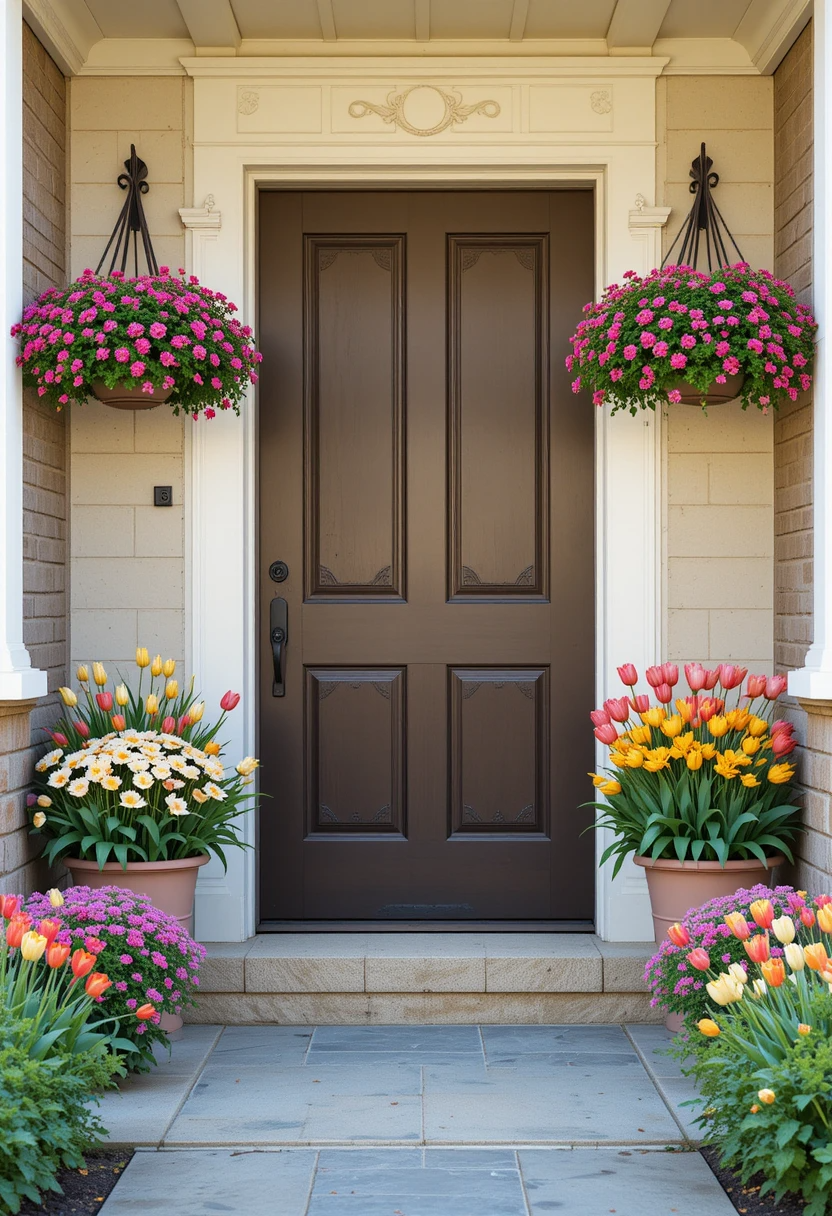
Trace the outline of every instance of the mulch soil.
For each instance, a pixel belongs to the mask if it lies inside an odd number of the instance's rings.
[[[716,1152],[710,1148],[702,1148],[701,1153],[737,1211],[743,1216],[802,1216],[805,1208],[803,1200],[796,1196],[789,1194],[784,1196],[779,1203],[775,1202],[772,1193],[761,1197],[759,1191],[764,1179],[762,1174],[754,1176],[747,1185],[743,1185],[738,1175],[732,1171],[719,1166]]]
[[[86,1169],[66,1169],[59,1172],[58,1179],[64,1194],[48,1193],[40,1205],[25,1200],[20,1210],[20,1216],[96,1216],[133,1155],[131,1149],[116,1151],[90,1153],[86,1155]]]

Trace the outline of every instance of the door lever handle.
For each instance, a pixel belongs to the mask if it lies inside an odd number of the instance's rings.
[[[272,649],[273,665],[273,697],[285,697],[285,679],[283,669],[286,648],[288,641],[288,603],[283,597],[274,597],[271,602],[270,609],[270,640]]]

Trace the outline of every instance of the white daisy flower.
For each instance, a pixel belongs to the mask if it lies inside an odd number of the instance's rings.
[[[150,770],[152,774],[158,781],[163,781],[169,778],[171,774],[171,770],[167,766],[157,765]]]
[[[181,771],[182,775],[190,780],[200,779],[202,775],[201,771],[196,765],[186,765]]]
[[[147,805],[145,800],[133,789],[122,792],[120,796],[120,801],[121,805],[129,809],[138,809]]]
[[[154,785],[154,781],[151,775],[146,772],[139,772],[133,777],[133,786],[142,790],[146,790],[150,788]]]
[[[166,789],[171,790],[180,789],[184,787],[185,783],[184,781],[172,778],[169,778],[163,783]]]
[[[71,776],[71,770],[65,768],[61,768],[52,773],[48,780],[48,784],[54,788],[61,788],[67,784]]]
[[[89,787],[89,781],[84,778],[79,778],[69,783],[68,788],[69,794],[77,798],[81,798],[87,795]]]
[[[170,794],[165,800],[167,806],[171,815],[177,816],[187,814],[188,810],[187,804],[184,799],[178,797],[174,794]]]
[[[209,782],[203,787],[203,791],[208,795],[208,797],[218,801],[224,801],[227,796],[226,792],[220,787],[213,782]]]
[[[139,773],[145,771],[150,767],[150,763],[147,759],[141,758],[135,758],[128,762],[128,768],[134,773]]]
[[[124,748],[117,748],[112,754],[114,762],[121,764],[129,763],[133,758],[132,753]]]
[[[223,778],[224,774],[224,766],[218,762],[214,761],[209,765],[203,766],[206,773],[215,780],[219,780]]]
[[[59,763],[64,751],[60,749],[55,749],[43,757],[35,766],[38,772],[43,772]]]
[[[113,791],[118,790],[122,783],[122,779],[114,774],[109,773],[100,779],[100,784],[105,790]]]

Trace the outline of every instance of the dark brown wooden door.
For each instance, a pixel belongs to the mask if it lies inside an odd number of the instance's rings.
[[[259,212],[259,332],[264,361],[259,395],[261,747],[265,801],[260,814],[260,918],[401,921],[593,919],[593,842],[582,810],[594,754],[590,723],[594,678],[594,539],[593,416],[585,401],[572,396],[563,361],[580,306],[593,295],[593,199],[588,191],[262,193]],[[274,697],[269,601],[284,596],[289,612],[284,697]],[[288,564],[287,580],[276,585],[267,574],[276,559]]]

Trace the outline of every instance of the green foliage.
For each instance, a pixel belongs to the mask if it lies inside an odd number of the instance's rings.
[[[23,1199],[39,1202],[43,1191],[61,1192],[55,1176],[61,1167],[83,1167],[83,1151],[100,1140],[104,1130],[98,1117],[86,1104],[94,1092],[112,1084],[114,1076],[124,1072],[118,1057],[108,1053],[51,1054],[45,1058],[31,1055],[27,1046],[33,1035],[27,1019],[16,1017],[0,1005],[0,1205],[10,1213],[18,1212]]]

